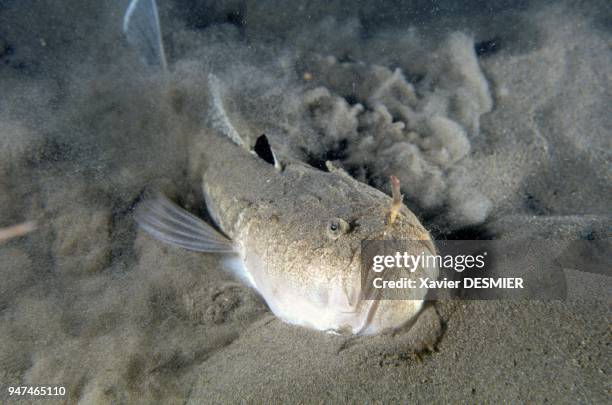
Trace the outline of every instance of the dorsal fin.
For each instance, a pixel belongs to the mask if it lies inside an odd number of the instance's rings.
[[[155,0],[132,0],[129,5],[125,13],[123,23],[123,31],[128,41],[140,54],[146,64],[153,67],[157,67],[163,71],[167,71],[167,65],[162,38],[159,18],[157,6]]]
[[[257,138],[255,143],[251,151],[254,155],[260,158],[266,162],[274,166],[276,170],[281,171],[283,168],[266,135],[262,134]]]
[[[248,149],[247,144],[237,131],[232,124],[223,104],[222,85],[217,76],[212,73],[208,74],[208,81],[210,104],[210,122],[211,126],[229,138],[235,143],[240,146]]]
[[[278,171],[282,170],[282,166],[272,148],[265,134],[261,135],[253,142],[252,138],[240,134],[233,125],[223,103],[223,86],[219,78],[212,73],[208,73],[208,78],[209,108],[210,108],[209,121],[210,126],[229,138],[237,145],[245,149],[261,159],[273,165]]]
[[[265,134],[258,137],[253,148],[253,152],[260,158],[271,165],[275,165],[276,159],[273,151]]]

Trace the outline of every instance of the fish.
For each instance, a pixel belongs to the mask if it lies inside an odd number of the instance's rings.
[[[201,128],[189,150],[192,167],[201,182],[206,208],[212,219],[210,223],[185,210],[160,193],[145,199],[135,208],[134,218],[140,228],[156,240],[192,251],[221,255],[223,266],[246,285],[256,290],[276,317],[287,323],[336,334],[371,335],[399,328],[411,323],[423,308],[424,298],[405,300],[367,299],[362,283],[360,258],[362,240],[416,240],[421,251],[435,254],[435,246],[428,231],[402,201],[399,180],[392,178],[392,197],[352,177],[345,171],[328,162],[326,171],[315,168],[299,159],[277,153],[280,149],[264,133],[252,141],[242,136],[233,126],[223,107],[221,81],[211,72],[209,80],[211,126]],[[124,19],[124,31],[130,43],[137,48],[145,62],[163,72],[167,67],[162,44],[158,12],[154,0],[132,0]],[[427,277],[437,278],[437,269],[428,269]]]

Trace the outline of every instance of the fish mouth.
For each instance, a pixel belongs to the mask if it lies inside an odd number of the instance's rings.
[[[351,259],[348,266],[348,273],[353,279],[353,293],[347,292],[347,286],[337,285],[336,289],[342,290],[343,294],[346,298],[346,304],[336,308],[336,312],[343,317],[351,317],[350,321],[344,322],[339,322],[341,330],[350,329],[353,334],[359,335],[368,328],[372,321],[379,305],[379,301],[375,299],[364,300],[361,269],[361,248],[356,248],[353,252]]]
[[[383,314],[379,314],[379,311],[386,311],[390,310],[394,312],[399,308],[405,308],[400,300],[391,300],[397,303],[390,303],[383,296],[383,290],[368,290],[369,280],[368,274],[363,274],[361,255],[361,249],[356,249],[353,253],[350,264],[351,268],[356,268],[355,274],[359,277],[358,284],[359,291],[355,299],[351,302],[352,310],[344,312],[348,315],[355,315],[352,329],[354,334],[359,335],[367,334],[366,335],[378,333],[382,330],[391,329],[404,326],[414,321],[420,312],[418,309],[415,314],[412,310],[405,312],[405,316],[393,317],[396,320],[390,323],[381,320],[387,317]],[[427,236],[427,238],[419,239],[414,237],[410,239],[403,239],[419,250],[424,250],[435,254],[436,250],[432,240]],[[393,240],[401,242],[402,238],[393,239],[385,232],[372,234],[362,241],[376,241]],[[418,299],[412,299],[406,301],[423,301]],[[386,302],[386,304],[381,307],[381,302]]]

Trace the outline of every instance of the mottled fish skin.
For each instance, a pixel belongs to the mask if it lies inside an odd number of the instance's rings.
[[[428,233],[413,214],[402,204],[391,226],[385,222],[392,202],[389,196],[342,173],[319,171],[295,159],[284,159],[280,165],[274,150],[269,151],[274,160],[273,164],[259,157],[250,150],[250,142],[236,131],[223,107],[220,81],[211,73],[209,79],[211,129],[197,133],[189,154],[191,171],[202,176],[202,186],[209,211],[223,232],[233,240],[228,240],[209,225],[160,196],[141,203],[135,214],[135,219],[144,230],[158,240],[188,249],[223,254],[234,251],[225,261],[244,282],[258,291],[276,315],[287,322],[321,330],[359,334],[371,334],[404,325],[419,313],[424,300],[365,300],[360,277],[360,248],[362,239],[422,240],[415,255],[424,251],[435,254],[435,249]],[[124,18],[123,29],[127,39],[140,54],[145,63],[159,70],[161,75],[169,75],[162,39],[156,0],[131,0]],[[437,277],[437,269],[430,269],[422,276]],[[334,233],[330,229],[330,221],[336,224]]]
[[[435,249],[428,233],[412,212],[403,205],[393,225],[387,225],[386,218],[392,199],[383,193],[346,175],[318,170],[296,160],[284,159],[282,171],[238,146],[222,135],[203,130],[191,150],[191,168],[202,175],[202,185],[208,208],[220,228],[233,240],[246,272],[273,312],[280,318],[288,322],[322,330],[369,334],[403,325],[419,313],[423,300],[368,301],[362,300],[359,257],[361,241],[367,239],[423,240],[423,249],[435,254]],[[339,218],[349,224],[348,232],[330,238],[328,229],[330,221]],[[433,270],[428,276],[437,278],[437,270]]]

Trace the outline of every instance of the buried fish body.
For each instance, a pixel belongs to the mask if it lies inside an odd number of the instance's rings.
[[[429,235],[416,218],[404,205],[400,206],[393,223],[388,220],[391,197],[342,173],[319,171],[298,161],[289,161],[281,171],[217,134],[203,134],[200,138],[202,143],[194,147],[194,159],[201,162],[202,184],[208,209],[218,225],[229,238],[224,237],[205,222],[187,213],[161,196],[144,202],[137,209],[136,218],[141,227],[157,239],[192,250],[226,254],[226,264],[234,274],[259,292],[275,315],[286,322],[320,330],[358,334],[371,334],[402,326],[418,314],[423,304],[423,300],[363,300],[360,267],[361,240],[391,239],[422,240],[422,247],[427,253],[436,254]],[[437,269],[432,269],[429,277],[437,278]]]
[[[157,239],[187,249],[224,255],[226,267],[248,285],[256,289],[276,316],[289,323],[336,333],[371,334],[402,326],[417,316],[423,305],[423,299],[405,300],[365,300],[361,284],[360,261],[361,240],[422,240],[420,249],[435,255],[435,249],[428,233],[415,216],[401,201],[398,181],[394,180],[394,198],[352,178],[345,172],[330,165],[328,172],[315,169],[296,159],[277,155],[264,134],[253,142],[240,136],[231,124],[219,100],[217,79],[211,75],[209,82],[212,121],[219,123],[201,131],[190,149],[191,171],[202,175],[202,186],[208,211],[225,236],[210,225],[175,205],[161,195],[142,202],[136,209],[135,218],[141,228]],[[130,40],[130,20],[152,22],[147,27],[134,27],[131,42],[142,42],[146,60],[160,60],[159,66],[165,66],[163,55],[153,55],[163,49],[162,45],[153,46],[146,43],[160,38],[157,14],[153,0],[133,0],[124,22],[124,29]],[[132,14],[141,11],[155,19],[135,18]],[[432,269],[426,276],[437,278],[437,269]]]

